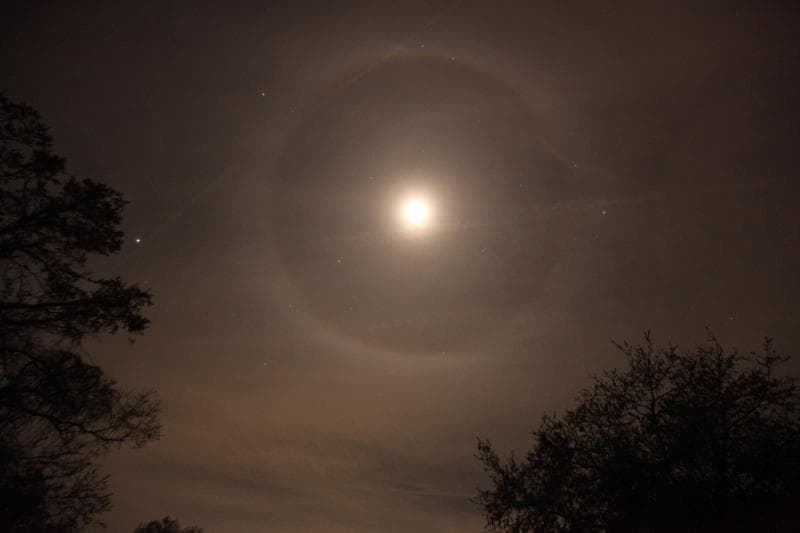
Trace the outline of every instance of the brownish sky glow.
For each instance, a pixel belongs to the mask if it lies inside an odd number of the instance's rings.
[[[723,342],[750,349],[768,333],[788,352],[800,348],[800,188],[798,184],[800,60],[798,7],[788,3],[604,3],[432,1],[406,2],[101,2],[5,3],[0,10],[0,90],[41,110],[71,171],[106,181],[131,200],[125,225],[128,243],[120,256],[100,266],[146,284],[156,296],[151,329],[131,347],[122,339],[103,339],[90,351],[122,384],[157,388],[165,404],[165,439],[144,449],[109,456],[116,507],[106,518],[113,531],[130,531],[139,521],[169,514],[214,533],[277,531],[479,531],[483,520],[468,499],[484,478],[472,456],[476,435],[493,437],[501,449],[523,448],[543,412],[564,407],[591,373],[621,362],[609,339],[635,339],[648,327],[657,339],[694,344],[710,325]],[[428,201],[428,222],[413,229],[399,215],[410,197]]]

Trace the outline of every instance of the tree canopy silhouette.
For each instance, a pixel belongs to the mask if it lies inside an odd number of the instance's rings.
[[[146,524],[141,524],[135,529],[134,533],[203,533],[202,529],[195,526],[181,528],[179,521],[168,516],[160,520],[152,521]]]
[[[520,460],[512,454],[502,461],[489,440],[478,440],[478,457],[491,479],[490,489],[479,490],[475,501],[482,507],[489,529],[515,531],[797,531],[800,521],[794,508],[800,485],[800,398],[794,378],[780,376],[775,369],[789,359],[777,352],[768,338],[761,352],[744,355],[724,348],[711,334],[708,343],[690,351],[679,351],[675,345],[656,349],[648,332],[642,345],[618,344],[628,361],[627,369],[607,371],[578,395],[576,405],[561,416],[546,415],[533,435],[533,446]]]
[[[112,447],[127,444],[139,447],[159,435],[158,403],[149,391],[124,391],[86,358],[81,342],[88,336],[125,331],[130,335],[142,332],[149,325],[141,310],[150,304],[150,293],[116,278],[103,278],[92,273],[86,265],[92,255],[108,256],[120,251],[123,237],[120,224],[124,201],[119,193],[100,183],[66,174],[64,160],[52,152],[52,140],[38,113],[28,105],[12,102],[0,92],[0,531],[74,531],[91,522],[110,505],[105,480],[94,467],[97,456]]]

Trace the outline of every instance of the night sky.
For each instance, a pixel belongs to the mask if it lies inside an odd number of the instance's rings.
[[[695,345],[710,326],[723,343],[754,350],[768,334],[788,353],[800,349],[800,182],[800,50],[798,5],[787,2],[649,3],[429,1],[400,2],[249,2],[6,2],[0,10],[0,89],[41,111],[71,172],[111,184],[130,201],[125,217],[126,245],[118,256],[95,263],[98,270],[142,283],[155,294],[151,328],[131,346],[124,337],[98,339],[87,348],[93,359],[125,386],[156,389],[163,401],[165,438],[141,450],[115,452],[103,463],[112,480],[115,508],[104,518],[113,531],[130,531],[137,523],[169,514],[214,533],[277,531],[480,531],[484,520],[469,499],[487,481],[473,456],[476,436],[491,437],[501,450],[524,450],[543,413],[566,408],[591,374],[624,362],[610,340],[638,340],[649,327],[657,341]]]

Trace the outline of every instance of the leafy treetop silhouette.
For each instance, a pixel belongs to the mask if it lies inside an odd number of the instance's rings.
[[[149,323],[141,312],[152,301],[149,293],[135,285],[126,284],[119,278],[103,278],[92,273],[86,265],[92,256],[108,256],[119,251],[124,237],[119,227],[125,202],[119,193],[100,183],[66,174],[64,159],[52,153],[52,138],[38,113],[31,106],[13,102],[0,92],[0,531],[74,531],[95,520],[96,515],[110,507],[105,478],[96,471],[94,460],[111,447],[127,444],[139,447],[159,436],[159,405],[149,391],[122,391],[101,369],[87,361],[81,343],[84,338],[122,330],[131,335],[142,332]]]
[[[151,521],[146,524],[141,524],[135,529],[134,533],[203,533],[202,529],[195,526],[181,528],[179,521],[168,516],[158,521]]]
[[[795,380],[775,371],[789,358],[778,354],[769,338],[760,353],[741,354],[724,348],[709,331],[709,342],[691,351],[680,351],[674,345],[656,349],[648,331],[641,345],[617,345],[627,358],[627,369],[607,371],[578,395],[576,405],[561,416],[546,415],[533,435],[533,447],[520,459],[513,454],[502,461],[489,440],[479,440],[477,455],[491,479],[490,489],[479,490],[475,502],[482,507],[488,528],[500,531],[774,531],[797,530],[799,525],[795,507],[800,486],[800,397]]]

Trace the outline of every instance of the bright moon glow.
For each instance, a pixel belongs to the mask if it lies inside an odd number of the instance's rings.
[[[425,225],[429,218],[430,212],[429,206],[424,200],[418,199],[411,199],[405,203],[403,210],[403,216],[408,224],[414,227],[421,227]]]

